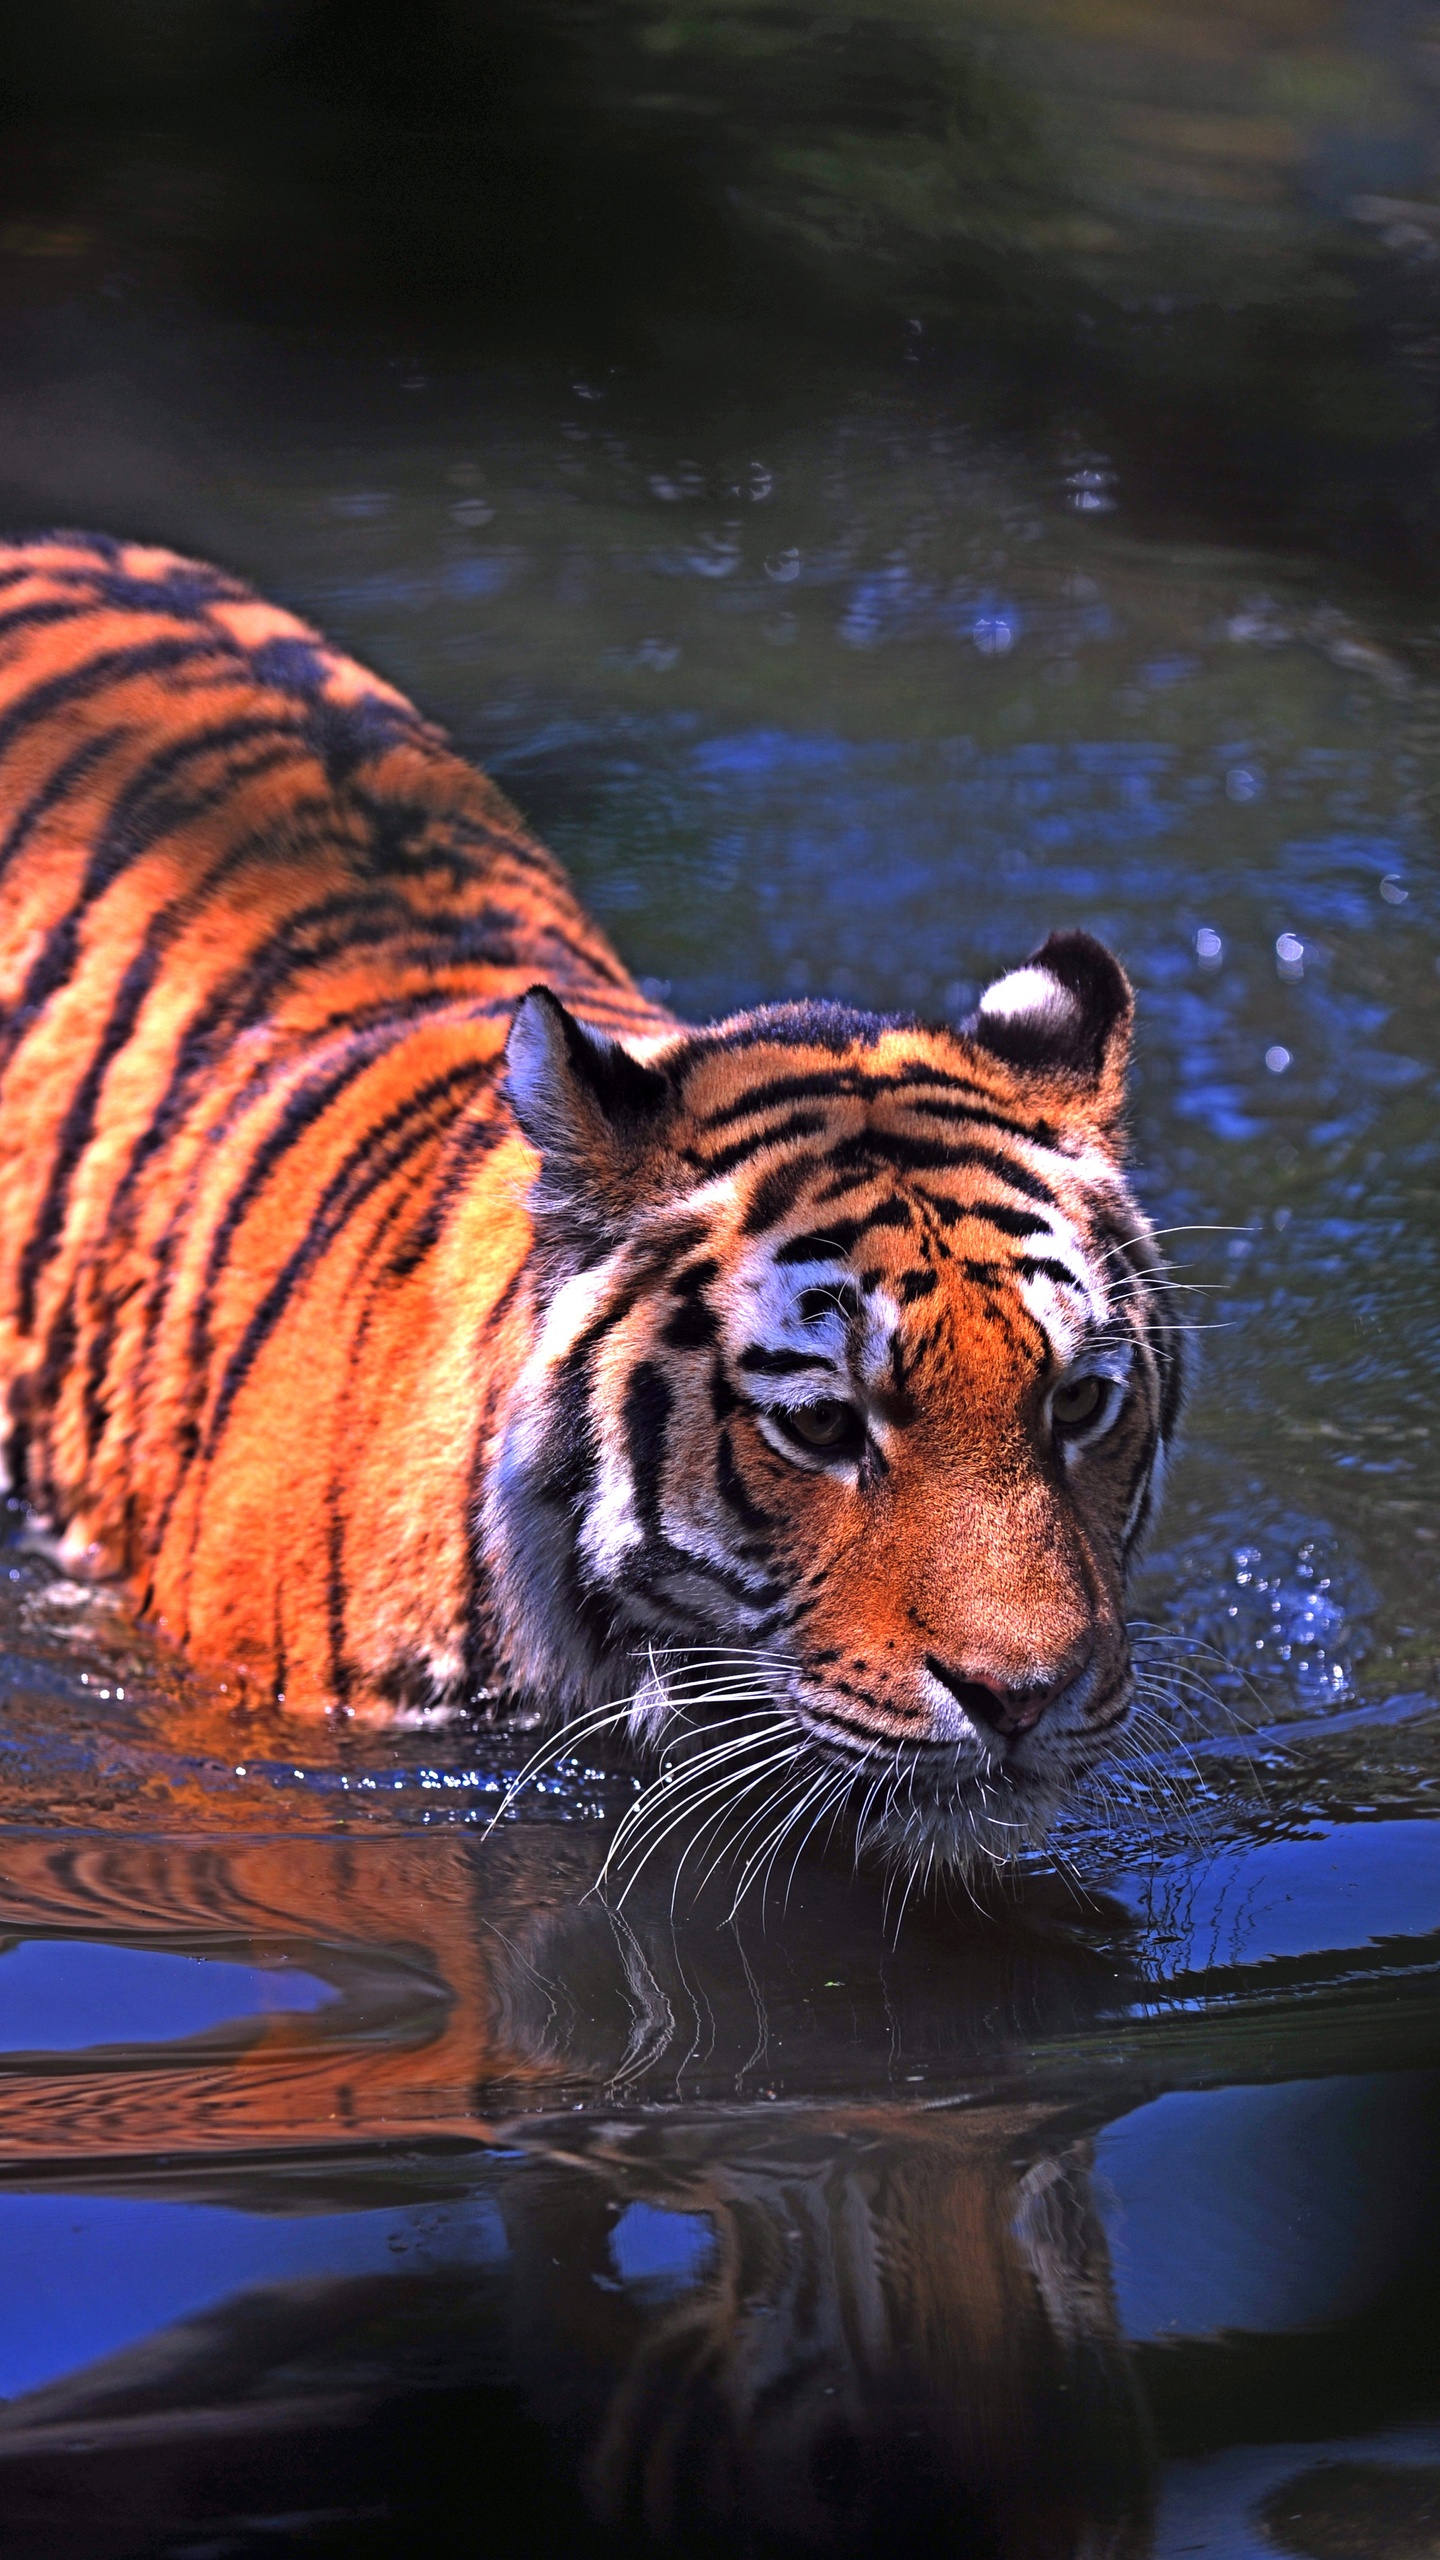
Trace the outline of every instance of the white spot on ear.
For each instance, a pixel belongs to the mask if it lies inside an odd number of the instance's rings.
[[[1025,1020],[1034,1023],[1036,1027],[1058,1033],[1072,1029],[1081,1015],[1078,1001],[1049,970],[1035,965],[1024,965],[988,986],[980,1000],[979,1011],[982,1016],[1005,1021]]]

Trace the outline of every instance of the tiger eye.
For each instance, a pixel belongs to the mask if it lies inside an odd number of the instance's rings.
[[[792,1434],[809,1447],[819,1450],[833,1451],[855,1438],[860,1430],[859,1418],[853,1406],[839,1399],[820,1399],[804,1406],[790,1409],[783,1415],[783,1421]]]
[[[1057,1388],[1050,1403],[1053,1424],[1062,1431],[1074,1431],[1095,1419],[1104,1403],[1107,1382],[1093,1375],[1066,1382]]]

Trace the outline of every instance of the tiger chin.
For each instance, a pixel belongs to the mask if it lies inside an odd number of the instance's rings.
[[[1125,1177],[1124,1088],[1133,999],[1118,962],[1084,932],[1061,932],[989,988],[958,1028],[817,1003],[760,1007],[696,1030],[648,1000],[509,805],[400,694],[222,571],[102,537],[58,534],[0,550],[0,1359],[11,1483],[34,1511],[248,1701],[357,1716],[485,1702],[585,1733],[620,1720],[672,1783],[645,1793],[620,1850],[638,1857],[671,1835],[720,1847],[746,1872],[830,1823],[907,1864],[961,1866],[1032,1841],[1124,1727],[1130,1692],[1124,1576],[1153,1511],[1182,1398],[1181,1335],[1158,1247]]]

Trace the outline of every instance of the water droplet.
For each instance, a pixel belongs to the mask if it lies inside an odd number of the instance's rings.
[[[1290,1051],[1282,1045],[1274,1044],[1265,1051],[1265,1065],[1272,1074],[1281,1075],[1290,1067],[1292,1060]]]
[[[972,639],[976,650],[985,655],[1006,654],[1014,644],[1017,629],[1012,619],[1000,614],[982,614],[976,618],[972,628]]]
[[[1195,935],[1194,946],[1197,957],[1203,965],[1213,966],[1222,959],[1224,946],[1222,936],[1212,927],[1201,927]]]

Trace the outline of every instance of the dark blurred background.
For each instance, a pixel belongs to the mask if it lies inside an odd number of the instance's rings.
[[[134,350],[139,321],[205,317],[208,366],[236,361],[238,333],[394,329],[402,367],[480,329],[494,351],[559,354],[578,369],[665,367],[673,397],[712,402],[762,362],[757,329],[786,373],[800,357],[917,355],[958,378],[971,416],[1094,438],[1125,471],[1130,511],[1341,552],[1406,585],[1432,571],[1436,533],[1435,167],[1440,49],[1423,12],[1392,0],[1346,9],[1315,0],[888,0],[869,9],[802,9],[772,0],[238,0],[56,0],[9,11],[0,38],[0,275],[11,378],[59,366],[82,329],[96,366]],[[0,440],[5,505],[26,494],[12,430]]]

